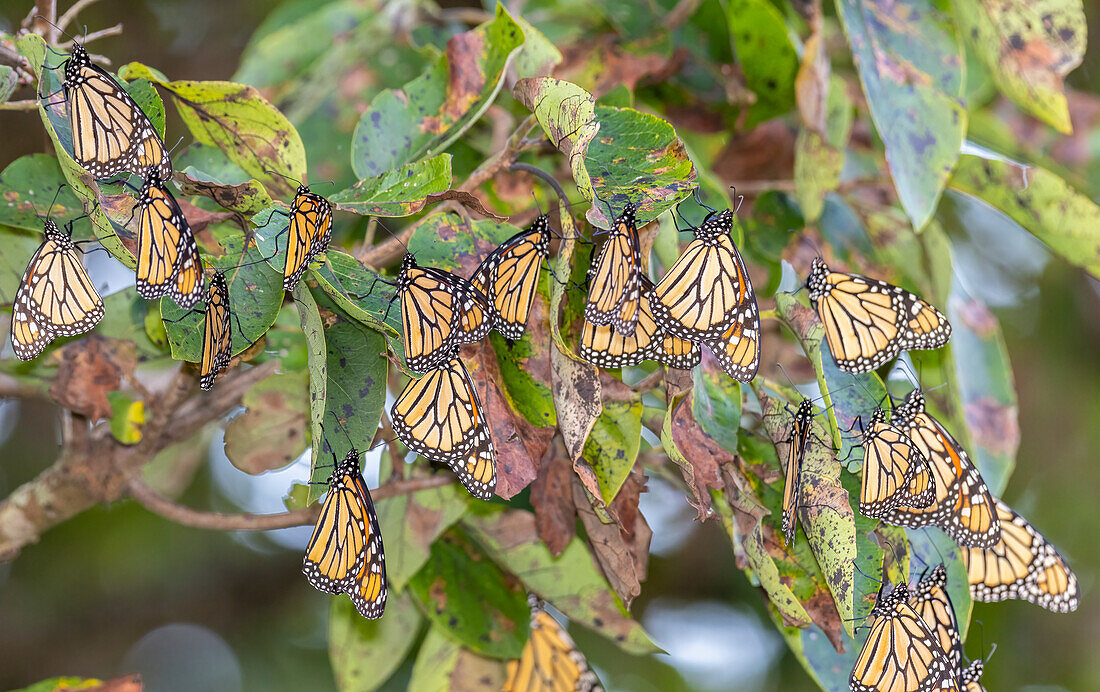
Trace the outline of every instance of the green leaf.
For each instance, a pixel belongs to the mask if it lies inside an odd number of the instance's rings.
[[[1056,175],[1043,168],[1008,161],[987,159],[972,155],[965,155],[960,158],[956,172],[950,181],[953,188],[978,198],[1007,215],[1049,246],[1052,251],[1096,277],[1100,277],[1100,206]]]
[[[694,368],[691,408],[693,417],[702,430],[726,450],[736,453],[738,446],[738,430],[740,425],[742,396],[740,383],[716,369],[704,367]]]
[[[1066,134],[1073,130],[1064,89],[1064,77],[1081,63],[1085,52],[1087,31],[1086,18],[1081,0],[957,0],[951,4],[962,35],[967,36],[974,52],[991,75],[999,90],[1028,112]]]
[[[1015,466],[1015,459],[1020,439],[1017,399],[1012,368],[999,322],[986,306],[966,291],[965,282],[955,275],[947,305],[947,316],[953,328],[950,346],[959,398],[971,443],[968,449],[983,479],[996,497],[1002,494]]]
[[[573,179],[587,199],[591,199],[591,181],[585,163],[588,147],[600,129],[600,124],[595,117],[595,98],[582,88],[569,82],[548,77],[519,79],[513,90],[514,97],[533,113],[549,139],[562,153],[568,156]]]
[[[39,235],[33,235],[5,227],[0,227],[0,241],[5,251],[0,252],[0,302],[7,304],[13,303],[20,283],[32,256],[44,239]]]
[[[967,113],[961,100],[964,86],[962,77],[963,53],[949,20],[928,0],[897,3],[884,0],[837,0],[837,9],[852,50],[874,124],[885,145],[886,158],[902,205],[916,229],[921,229],[930,217],[959,154],[967,124]]]
[[[584,446],[583,458],[591,465],[599,485],[601,497],[605,504],[610,504],[627,478],[637,458],[641,442],[641,421],[644,408],[639,397],[628,401],[608,399],[604,401],[602,413],[596,421]]]
[[[451,154],[441,154],[431,158],[406,164],[397,169],[389,170],[373,177],[361,180],[352,187],[336,193],[330,198],[330,202],[339,209],[359,214],[388,217],[400,217],[412,215],[424,208],[427,196],[447,191],[452,183]]]
[[[163,140],[165,135],[165,109],[163,101],[151,82],[146,79],[137,79],[130,82],[121,81],[127,92],[150,120],[159,137]]]
[[[14,69],[6,64],[0,67],[0,103],[6,103],[14,92],[18,85],[18,77]],[[559,54],[559,62],[560,60],[560,52]]]
[[[300,282],[291,293],[299,314],[301,326],[307,345],[307,366],[309,374],[310,404],[310,428],[311,440],[325,440],[323,427],[326,414],[327,386],[327,352],[324,329],[319,310],[312,293],[304,282]],[[323,444],[312,444],[310,482],[306,499],[307,506],[315,502],[328,490],[325,484],[331,473],[324,473],[324,466],[327,462],[322,453]]]
[[[689,196],[696,185],[696,171],[672,125],[659,117],[633,109],[596,106],[596,116],[600,125],[599,134],[588,147],[585,166],[592,183],[592,192],[581,191],[587,197],[594,196],[597,202],[587,212],[587,219],[595,225],[608,229],[611,222],[607,215],[608,209],[619,210],[629,201],[638,205],[638,226],[644,225]]]
[[[220,224],[206,229],[219,245],[219,251],[211,252],[205,247],[201,250],[205,266],[225,272],[228,285],[229,304],[231,316],[232,355],[238,354],[255,344],[274,322],[280,310],[283,298],[282,276],[262,261],[262,256],[255,245],[245,245],[245,238],[239,228],[230,224]],[[160,303],[173,359],[200,362],[204,335],[205,309],[182,310],[171,298],[165,297]]]
[[[848,140],[853,120],[853,108],[846,94],[843,80],[834,76],[830,83],[827,105],[826,122],[829,133],[824,135],[804,126],[800,129],[795,148],[795,168],[794,172],[797,198],[806,222],[815,223],[823,212],[825,195],[829,192],[835,191],[839,183],[845,159],[845,146]]]
[[[326,253],[326,260],[324,265],[311,267],[311,274],[334,302],[355,319],[372,328],[382,332],[387,336],[392,351],[404,365],[402,341],[399,337],[401,327],[399,306],[391,299],[395,294],[395,289],[379,280],[384,278],[359,264],[354,258],[339,248],[330,248]]]
[[[563,55],[551,41],[523,17],[515,16],[515,20],[522,30],[524,35],[524,42],[512,61],[512,73],[518,78],[544,77],[550,74],[555,66],[561,63]]]
[[[122,392],[112,391],[107,393],[107,398],[111,405],[112,413],[110,421],[111,434],[120,444],[131,445],[140,442],[142,438],[142,428],[146,420],[143,401],[133,399]]]
[[[731,0],[726,6],[730,31],[738,59],[744,73],[746,87],[756,95],[756,100],[750,108],[745,126],[751,128],[764,121],[787,112],[795,105],[794,81],[799,65],[799,59],[783,17],[773,4],[767,0]]]
[[[244,413],[234,417],[225,428],[224,442],[226,455],[235,467],[246,473],[255,474],[284,467],[295,460],[306,450],[309,440],[305,433],[308,416],[308,375],[304,372],[287,372],[271,375],[244,392],[241,402],[245,409]]]
[[[360,120],[353,136],[351,157],[353,170],[359,178],[369,178],[418,160],[427,154],[443,151],[469,128],[491,104],[501,86],[509,60],[523,42],[523,30],[499,3],[494,19],[470,31],[454,36],[448,41],[446,54],[442,56],[420,76],[399,90],[387,90],[377,95]]]
[[[443,690],[463,690],[475,680],[481,690],[502,690],[506,681],[506,664],[502,661],[481,656],[460,645],[441,628],[433,625],[429,630],[420,647],[407,688],[411,692],[431,692]]]
[[[98,186],[92,178],[72,157],[72,133],[68,118],[57,108],[46,109],[40,100],[38,110],[47,133],[53,142],[63,176],[81,202],[92,223],[96,236],[105,249],[122,263],[131,268],[136,267],[136,259],[122,244],[98,199]],[[43,69],[46,52],[46,46],[41,36],[31,33],[20,38],[17,44],[21,54],[27,58],[39,80],[39,88],[44,93],[55,93],[62,87],[57,68]]]
[[[455,484],[382,499],[375,503],[380,525],[386,527],[386,562],[387,582],[392,590],[401,591],[413,575],[428,561],[431,544],[465,514],[469,503],[469,494],[462,488]]]
[[[329,618],[328,647],[334,675],[339,689],[365,692],[382,687],[403,662],[417,640],[423,618],[406,593],[395,597],[392,593],[387,600],[384,618],[372,620],[362,617],[348,598],[341,596],[333,597]]]
[[[312,483],[310,497],[311,502],[325,492],[324,484],[331,474],[332,456],[339,462],[353,446],[361,452],[366,450],[376,435],[386,395],[388,363],[385,357],[386,343],[382,334],[359,324],[341,310],[320,289],[311,289],[323,329],[324,358],[323,429],[327,445],[314,444]],[[312,340],[310,354],[314,359],[320,355],[314,351],[317,337],[307,334],[307,341]],[[311,380],[322,373],[310,363]],[[316,410],[311,406],[311,420],[316,421]],[[311,396],[317,392],[313,387]]]
[[[500,570],[461,530],[453,529],[432,544],[428,563],[409,581],[409,589],[433,624],[451,637],[476,653],[495,658],[519,658],[528,637],[530,614],[525,593]]]
[[[499,511],[476,507],[482,511],[478,514],[468,514],[463,520],[463,525],[494,560],[520,579],[527,589],[552,604],[572,621],[577,622],[609,639],[626,652],[640,655],[661,651],[650,640],[639,623],[631,618],[598,569],[583,541],[574,537],[559,556],[554,557],[537,533],[534,514],[521,510]]]

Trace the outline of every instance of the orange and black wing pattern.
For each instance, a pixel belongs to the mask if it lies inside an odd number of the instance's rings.
[[[964,450],[939,422],[925,411],[925,400],[919,389],[915,389],[906,398],[904,403],[896,408],[891,419],[894,425],[905,432],[915,447],[929,462],[935,482],[936,498],[927,508],[900,506],[886,514],[885,520],[896,525],[917,528],[927,526],[938,526],[961,546],[990,548],[1000,540],[1000,524],[992,496],[986,484]]]
[[[963,561],[967,564],[971,595],[977,601],[992,602],[1014,599],[1026,600],[1055,612],[1071,612],[1078,608],[1078,588],[1076,576],[1067,563],[1050,542],[1029,523],[1002,501],[997,499],[996,507],[1001,529],[1001,539],[989,549],[967,548],[962,549]]]
[[[921,616],[930,630],[936,637],[941,647],[946,654],[953,670],[958,668],[962,660],[962,644],[957,620],[953,605],[946,591],[947,576],[945,568],[938,564],[927,576],[921,578],[916,588],[916,592],[909,601],[910,606]]]
[[[148,117],[118,82],[101,68],[94,64],[82,44],[74,43],[70,57],[66,60],[63,85],[73,137],[73,156],[95,179],[105,179],[127,171],[140,174],[152,166],[163,181],[172,176],[172,165],[163,143]]]
[[[530,637],[519,659],[510,660],[507,664],[507,677],[503,688],[504,692],[603,692],[595,673],[589,667],[585,658],[563,627],[539,606],[537,599],[533,599]]]
[[[291,207],[289,219],[287,249],[283,272],[283,288],[289,292],[294,289],[312,259],[327,249],[332,234],[332,210],[330,202],[325,198],[310,191],[307,185],[299,185]]]
[[[194,235],[178,204],[154,168],[149,168],[139,194],[138,205],[138,248],[135,280],[137,293],[148,300],[168,295],[182,308],[189,309],[199,302],[203,293],[203,268]]]
[[[482,499],[489,499],[494,494],[496,483],[495,465],[496,456],[483,407],[466,368],[454,350],[445,363],[422,377],[408,382],[391,407],[391,422],[395,435],[413,451],[429,459],[448,464],[471,494]]]
[[[881,408],[874,412],[869,426],[864,432],[862,444],[864,455],[859,506],[861,513],[869,517],[884,518],[897,506],[927,507],[934,501],[936,489],[927,461],[900,429],[885,420],[885,415]]]
[[[387,595],[384,549],[375,508],[361,473],[358,451],[352,449],[335,469],[329,481],[329,490],[313,533],[307,546],[302,569],[311,585],[324,592],[334,594],[346,592],[359,612],[365,617],[375,619],[383,616]]]
[[[435,268],[418,266],[412,254],[406,253],[398,278],[398,294],[400,298],[403,329],[403,341],[407,362],[414,371],[427,372],[451,359],[451,352],[464,343],[471,343],[483,339],[494,326],[493,310],[484,294],[468,281],[454,274]]]
[[[880,597],[872,612],[874,621],[849,678],[850,689],[854,692],[930,692],[942,690],[959,690],[955,678],[956,671],[935,636],[918,613],[908,603],[908,589],[900,584],[885,598]]]
[[[527,229],[511,237],[492,251],[480,265],[470,280],[471,284],[487,298],[491,307],[495,327],[506,339],[517,340],[522,337],[538,284],[543,260],[549,258],[551,229],[548,215],[540,215]]]
[[[590,277],[590,286],[584,316],[587,321],[597,326],[609,325],[622,336],[633,336],[639,320],[643,273],[640,242],[636,222],[636,205],[628,204],[614,222],[610,235],[599,255],[595,268]]]
[[[83,265],[76,246],[71,239],[72,226],[71,221],[63,232],[52,220],[46,219],[44,229],[45,239],[31,258],[15,296],[11,324],[11,339],[15,355],[22,360],[30,360],[40,355],[54,338],[81,334],[92,330],[104,315],[104,304]]]
[[[951,334],[951,327],[945,316],[932,306],[911,292],[885,282],[858,275],[831,271],[820,257],[813,262],[806,285],[825,330],[826,339],[835,362],[840,369],[850,373],[862,373],[875,369],[896,357],[901,351],[939,348],[947,343]]]
[[[229,364],[232,348],[231,321],[228,286],[225,276],[222,272],[215,272],[211,277],[205,313],[200,369],[200,389],[210,390],[216,377]]]
[[[786,545],[792,546],[795,539],[797,517],[800,501],[802,465],[810,439],[813,414],[813,405],[809,399],[803,399],[795,413],[787,441],[788,447],[784,470],[784,489],[782,507],[782,528]]]

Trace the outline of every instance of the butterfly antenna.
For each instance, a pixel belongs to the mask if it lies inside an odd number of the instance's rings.
[[[53,27],[61,34],[72,41],[77,42],[77,39],[59,26],[41,14],[36,14],[33,18],[39,19]],[[85,25],[85,39],[87,35],[87,28]]]
[[[735,185],[731,185],[730,188],[732,190],[732,194],[737,200],[736,206],[734,210],[734,215],[738,214],[743,202],[746,196],[742,194],[738,196]]]
[[[692,192],[692,196],[696,202],[698,204],[713,214],[718,211],[704,203],[700,193],[700,189],[697,185]]]
[[[278,176],[295,183],[299,186],[305,186],[303,181],[267,168],[263,168],[264,172],[268,173],[270,175],[274,176]]]

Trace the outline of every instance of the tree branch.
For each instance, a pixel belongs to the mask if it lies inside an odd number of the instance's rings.
[[[66,30],[71,21],[76,18],[79,12],[88,6],[98,1],[96,0],[77,0],[68,10],[64,12],[56,22],[61,30]]]
[[[81,41],[82,45],[86,45],[91,42],[101,38],[117,35],[121,35],[123,31],[123,25],[119,23],[113,26],[87,34]],[[57,45],[61,49],[68,49],[72,47],[74,40],[70,40]]]
[[[177,504],[159,494],[135,476],[129,481],[129,490],[131,497],[148,510],[178,524],[190,527],[217,530],[272,530],[314,524],[320,511],[319,505],[304,509],[272,514],[258,515],[247,513],[233,514],[198,510]],[[426,477],[387,483],[375,489],[371,494],[374,500],[408,494],[422,490],[453,484],[456,479],[446,473]]]

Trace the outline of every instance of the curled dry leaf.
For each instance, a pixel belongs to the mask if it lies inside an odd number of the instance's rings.
[[[645,484],[645,476],[635,470],[624,484],[611,507],[613,520],[609,523],[605,523],[594,508],[579,479],[573,483],[574,500],[596,558],[610,584],[629,609],[632,599],[641,593],[640,582],[645,579],[645,567],[648,560],[649,543],[652,533],[638,509],[639,496]]]
[[[688,467],[681,466],[681,471],[695,499],[693,503],[699,513],[698,520],[703,521],[710,516],[708,509],[711,505],[709,488],[721,488],[723,484],[719,469],[719,465],[734,461],[734,455],[722,447],[701,428],[695,420],[692,411],[692,394],[690,393],[682,399],[673,412],[671,423],[672,436],[679,451],[689,463]]]
[[[576,512],[572,488],[575,475],[570,460],[566,455],[563,444],[556,438],[550,453],[539,470],[538,475],[531,486],[531,503],[535,511],[536,523],[539,536],[555,556],[560,555],[576,534],[575,522]]]
[[[124,373],[133,373],[136,360],[135,346],[133,342],[92,335],[67,345],[60,350],[61,363],[48,393],[61,405],[94,421],[111,416],[112,409],[107,393],[119,390]]]
[[[448,200],[455,201],[467,208],[471,209],[482,215],[497,221],[503,221],[507,218],[498,215],[485,207],[481,200],[477,196],[465,191],[452,189],[439,193],[428,194],[425,200],[425,205],[429,205]]]

